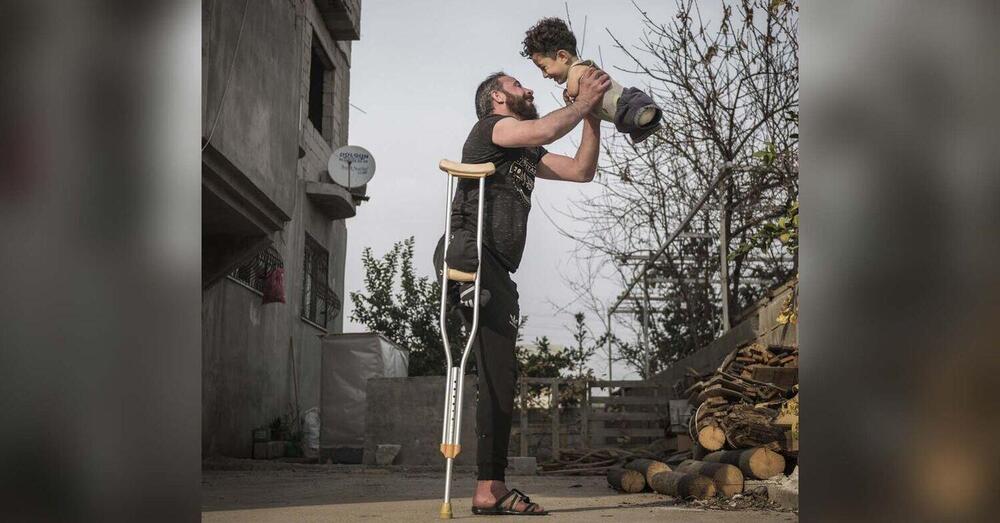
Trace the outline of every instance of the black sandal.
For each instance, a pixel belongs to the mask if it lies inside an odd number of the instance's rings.
[[[512,489],[502,497],[491,507],[480,507],[472,506],[472,512],[476,515],[516,515],[537,516],[548,515],[548,511],[533,511],[538,505],[530,501],[529,497],[525,495],[517,489]],[[519,501],[523,501],[526,505],[526,509],[522,512],[514,509]]]

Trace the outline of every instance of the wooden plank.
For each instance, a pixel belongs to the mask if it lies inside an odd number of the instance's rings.
[[[555,460],[559,460],[559,455],[560,440],[559,433],[559,404],[560,400],[559,387],[559,382],[554,382],[550,391],[550,401],[552,424],[552,454]]]
[[[620,387],[633,388],[659,388],[668,386],[664,383],[644,380],[615,380],[611,381],[603,380],[590,381],[590,387],[595,388]]]
[[[798,381],[798,367],[757,367],[753,369],[752,378],[758,381],[772,383],[782,388],[788,389],[795,385]]]
[[[561,378],[553,378],[531,377],[520,377],[518,382],[529,384],[548,384],[550,385],[557,382],[561,382],[565,381]]]
[[[529,419],[527,404],[528,391],[526,382],[522,380],[520,384],[520,457],[528,457],[528,438],[529,430],[528,425]]]
[[[608,435],[613,436],[617,435],[624,436],[639,437],[648,436],[652,438],[661,438],[666,435],[666,431],[663,429],[654,428],[648,429],[619,428],[609,431]]]
[[[654,412],[607,412],[601,411],[599,412],[594,412],[592,416],[592,420],[605,421],[615,421],[619,420],[632,421],[658,421],[667,419],[666,415]]]
[[[614,396],[610,397],[606,396],[591,396],[591,405],[595,404],[610,405],[669,405],[669,399],[665,396],[636,396],[622,397]]]

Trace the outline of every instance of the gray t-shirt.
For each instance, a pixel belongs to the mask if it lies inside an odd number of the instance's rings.
[[[527,220],[531,205],[531,196],[538,164],[547,151],[542,147],[518,148],[504,148],[493,143],[492,136],[494,125],[506,116],[489,115],[478,121],[471,131],[463,148],[462,163],[494,163],[497,172],[486,178],[486,196],[484,204],[484,246],[490,249],[509,272],[515,272],[520,263],[525,245]],[[452,226],[475,232],[478,200],[478,180],[462,178],[459,182],[452,206]]]

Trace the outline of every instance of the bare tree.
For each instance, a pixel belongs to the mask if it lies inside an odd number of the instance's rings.
[[[649,290],[659,300],[651,303],[650,337],[654,351],[650,370],[652,374],[712,340],[720,332],[721,292],[727,292],[730,318],[759,298],[767,288],[784,281],[797,271],[797,254],[780,241],[763,234],[765,227],[790,212],[798,197],[798,82],[797,3],[780,0],[705,1],[677,0],[677,14],[670,20],[659,22],[635,6],[645,28],[637,44],[627,45],[612,34],[617,45],[628,57],[633,67],[621,71],[641,74],[664,113],[663,128],[641,144],[632,144],[617,132],[605,137],[597,182],[604,188],[599,195],[576,201],[567,214],[588,226],[582,233],[566,233],[578,241],[577,255],[590,275],[597,271],[624,284],[631,280],[643,255],[656,250],[677,227],[720,172],[727,174],[702,213],[647,273]],[[643,369],[643,351],[636,343],[618,343],[619,356],[636,369]],[[724,252],[731,252],[725,280],[720,277],[720,236],[727,239]],[[627,329],[638,335],[640,314],[634,315]],[[592,285],[574,285],[580,294],[587,294]],[[641,301],[632,309],[643,311]]]

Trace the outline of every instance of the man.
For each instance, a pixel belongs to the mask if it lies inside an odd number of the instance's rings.
[[[610,86],[610,78],[604,73],[591,67],[581,78],[576,102],[540,118],[533,103],[533,92],[502,71],[491,75],[477,87],[475,103],[478,120],[463,147],[462,163],[494,163],[497,171],[486,179],[482,260],[475,260],[475,237],[478,201],[478,180],[460,180],[452,206],[452,235],[447,256],[449,267],[471,272],[480,266],[482,291],[480,321],[473,347],[478,370],[477,421],[477,453],[478,479],[472,510],[477,514],[545,514],[541,507],[516,490],[510,490],[504,485],[517,367],[514,351],[519,320],[518,293],[510,275],[518,268],[525,243],[527,221],[535,178],[588,183],[595,175],[599,149],[600,131],[599,120],[591,114]],[[584,125],[581,143],[574,157],[549,153],[544,148],[573,129],[582,120]],[[468,330],[472,320],[471,299],[463,295],[463,316]],[[435,254],[435,262],[440,278],[443,237]]]

